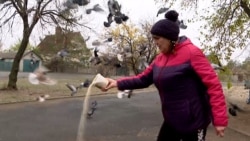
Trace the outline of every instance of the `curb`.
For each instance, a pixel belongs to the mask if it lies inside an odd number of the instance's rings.
[[[229,129],[241,134],[246,136],[250,137],[250,134],[245,131],[231,127],[231,126],[226,127],[229,128]]]
[[[85,97],[85,95],[77,95],[75,96],[62,96],[54,97],[46,99],[46,101],[58,100],[63,99],[69,99],[78,98]],[[30,103],[37,102],[37,100],[26,100],[22,101],[10,102],[4,103],[0,103],[0,105],[16,104],[26,103]],[[151,92],[155,92],[153,91],[157,92],[158,91],[154,88],[148,88],[150,89],[142,90],[136,90],[133,94],[140,93]],[[91,96],[104,96],[117,94],[117,92],[110,92],[112,93],[108,93],[102,94],[104,93],[99,93],[91,94]]]

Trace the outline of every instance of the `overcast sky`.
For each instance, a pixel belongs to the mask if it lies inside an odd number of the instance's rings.
[[[169,6],[166,4],[158,4],[160,3],[155,4],[154,0],[118,0],[119,4],[120,2],[122,6],[122,12],[129,16],[129,21],[136,24],[143,20],[149,19],[150,20],[154,20],[156,21],[160,19],[164,18],[164,14],[160,15],[156,17],[157,12],[159,8],[165,6]],[[89,20],[88,26],[92,27],[99,33],[97,34],[102,34],[102,31],[104,27],[103,24],[104,21],[107,21],[108,10],[107,7],[107,0],[92,0],[90,4],[84,7],[81,7],[83,14],[85,14],[85,9],[91,7],[96,4],[99,3],[104,10],[105,8],[105,12],[101,13],[98,13],[92,12],[91,15],[87,15],[87,19]],[[12,34],[10,33],[4,32],[4,35],[1,36],[3,44],[4,49],[8,48],[12,45],[17,43],[20,38],[21,40],[22,31],[20,28],[20,23],[18,28],[18,26],[13,26],[17,29],[14,29]],[[199,45],[199,41],[197,39],[197,35],[198,37],[197,30],[199,29],[195,29],[193,25],[188,25],[188,29],[181,31],[181,34],[184,34],[190,37],[195,43]],[[31,45],[38,45],[40,36],[43,36],[50,33],[47,33],[40,34],[41,31],[37,31],[35,29],[31,36],[30,41]],[[90,34],[92,36],[96,35],[90,31],[85,33]],[[54,33],[54,29],[52,27],[50,32],[52,34]],[[92,37],[92,39],[97,38],[99,37]],[[115,24],[114,22],[111,26]],[[181,17],[179,18],[183,18],[185,17]],[[38,28],[37,25],[36,28]],[[88,36],[87,34],[86,37]]]
[[[122,12],[129,16],[129,21],[130,21],[135,24],[136,24],[145,19],[157,21],[158,20],[164,18],[164,14],[160,15],[156,17],[157,12],[159,8],[164,6],[168,7],[168,4],[165,4],[155,3],[154,0],[117,0],[122,6]],[[87,20],[89,20],[88,25],[97,31],[97,33],[92,33],[91,31],[87,32],[84,28],[85,34],[83,32],[83,35],[85,38],[90,35],[92,39],[86,44],[90,44],[90,42],[96,39],[98,39],[98,34],[100,35],[104,33],[103,28],[104,30],[103,22],[108,20],[107,19],[108,12],[107,5],[107,1],[109,0],[91,0],[91,3],[85,7],[81,7],[83,15],[84,13],[85,15],[85,9],[91,7],[96,4],[98,3],[102,6],[101,7],[106,11],[102,13],[97,13],[93,12],[89,15],[87,15]],[[199,34],[199,28],[202,23],[202,22],[191,23],[187,23],[188,27],[186,30],[181,30],[180,36],[181,35],[185,35],[189,37],[192,41],[193,43],[199,47],[200,47],[200,41],[198,40]],[[8,33],[2,34],[2,36],[0,36],[0,39],[2,39],[4,49],[8,48],[12,45],[18,42],[18,39],[21,39],[22,31],[19,26],[15,26],[16,28],[12,34]],[[35,45],[39,44],[39,39],[49,33],[44,32],[46,33],[39,34],[44,31],[33,31],[29,42],[33,45]],[[179,11],[178,6],[176,6],[171,9],[177,10],[180,13],[179,18],[184,20],[184,22],[193,17],[194,13],[191,11]],[[205,6],[209,5],[208,2],[204,2],[198,6],[201,9]],[[51,28],[50,33],[51,34],[55,33],[54,32],[54,28]],[[237,54],[236,52],[234,56],[235,58],[240,51],[239,50]],[[112,23],[112,25],[110,26],[112,26],[116,23]],[[38,28],[40,27],[35,27]]]

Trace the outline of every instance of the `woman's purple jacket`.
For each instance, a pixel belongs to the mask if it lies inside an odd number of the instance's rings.
[[[118,90],[146,88],[152,84],[155,85],[159,93],[162,105],[162,110],[164,121],[177,130],[184,133],[197,131],[199,129],[207,127],[212,120],[214,126],[227,126],[228,120],[225,98],[223,93],[222,86],[218,78],[216,73],[211,66],[208,60],[199,48],[192,44],[190,40],[186,38],[186,40],[176,45],[173,53],[169,54],[159,54],[150,65],[149,67],[145,69],[142,73],[136,76],[125,77],[117,80]]]

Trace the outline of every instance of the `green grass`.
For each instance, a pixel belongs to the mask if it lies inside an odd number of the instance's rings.
[[[34,85],[30,83],[29,82],[27,78],[19,78],[17,82],[17,84],[18,90],[2,90],[7,87],[8,80],[7,78],[0,81],[0,104],[3,103],[9,103],[27,101],[35,101],[40,95],[44,95],[46,94],[50,96],[49,99],[60,98],[71,97],[71,91],[64,85],[68,82],[76,86],[80,84],[82,81],[81,82],[78,78],[58,79],[57,80],[57,84],[52,86],[40,84],[41,85]],[[107,92],[103,92],[99,89],[93,86],[91,95],[103,94],[105,95],[106,94],[117,93],[118,90],[116,88],[112,89],[111,89]],[[79,92],[74,96],[85,96],[86,92],[87,92],[87,88],[83,88],[79,90]],[[139,91],[150,91],[147,89],[142,89]],[[152,88],[155,90],[153,85],[148,89]]]
[[[1,80],[0,83],[0,103],[20,102],[21,101],[35,101],[38,96],[48,94],[50,97],[50,99],[53,98],[67,97],[71,97],[71,91],[64,85],[68,82],[76,86],[80,84],[82,82],[81,81],[73,79],[67,80],[69,79],[61,79],[57,80],[57,84],[52,86],[40,84],[41,85],[34,85],[28,82],[27,78],[19,78],[17,82],[17,84],[18,90],[5,90],[6,87],[8,82],[8,79]],[[95,87],[93,87],[92,90],[92,94],[101,94],[101,93],[105,94],[117,92],[117,89],[113,89],[107,92],[103,92]],[[79,90],[79,92],[75,95],[78,96],[83,96],[87,93],[87,88],[83,88]]]

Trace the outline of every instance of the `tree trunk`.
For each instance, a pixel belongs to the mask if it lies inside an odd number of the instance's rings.
[[[14,60],[11,71],[9,75],[9,79],[7,88],[9,89],[16,90],[17,90],[17,84],[16,86],[17,79],[19,68],[20,62],[25,51],[29,41],[29,37],[30,35],[31,34],[27,33],[26,34],[25,33],[21,42],[21,44],[15,57]]]

